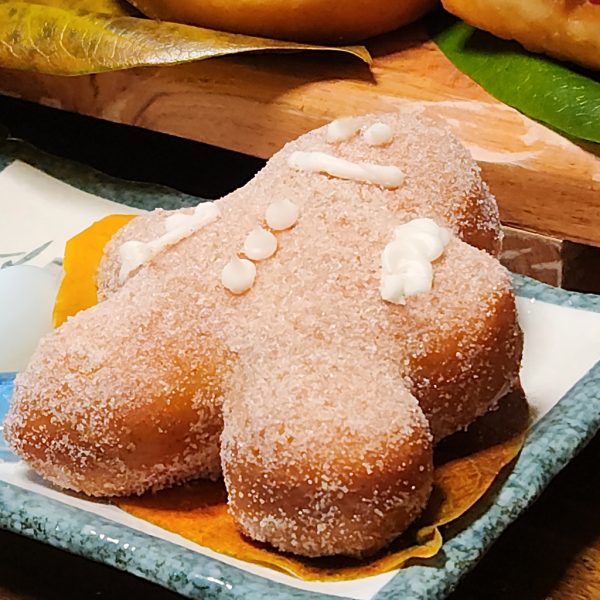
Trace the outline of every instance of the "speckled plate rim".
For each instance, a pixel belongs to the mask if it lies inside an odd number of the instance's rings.
[[[185,596],[210,600],[280,598],[285,600],[309,598],[333,599],[340,597],[304,591],[254,575],[175,544],[4,482],[0,482],[0,527],[136,575]],[[534,501],[557,473],[566,465],[600,428],[600,361],[565,394],[558,404],[532,429],[518,461],[490,506],[464,529],[444,544],[443,555],[427,565],[415,565],[401,570],[374,596],[375,600],[389,600],[400,598],[435,600],[446,597],[461,579],[478,561],[502,531]],[[196,198],[164,188],[115,180],[86,167],[56,158],[17,142],[8,142],[0,150],[0,171],[15,159],[21,159],[81,189],[133,206],[152,209],[155,205],[173,208],[198,202]],[[517,295],[559,305],[600,313],[600,297],[564,291],[515,275],[514,282]]]

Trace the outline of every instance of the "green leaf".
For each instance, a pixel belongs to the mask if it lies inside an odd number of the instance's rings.
[[[545,56],[530,53],[514,42],[504,41],[459,21],[441,29],[434,38],[442,52],[462,71],[473,79],[492,95],[536,120],[541,121],[571,137],[594,142],[600,142],[600,83],[591,76]]]
[[[365,47],[324,47],[272,40],[141,18],[131,15],[136,13],[117,0],[54,1],[50,0],[24,1],[0,0],[0,65],[9,68],[30,70],[57,75],[77,75],[137,67],[175,64],[240,53],[263,51],[282,51],[321,50],[342,52],[356,57],[367,63],[372,61]]]

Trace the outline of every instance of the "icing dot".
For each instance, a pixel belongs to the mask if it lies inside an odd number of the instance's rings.
[[[326,138],[328,143],[334,143],[346,140],[352,137],[360,128],[360,119],[351,117],[345,117],[334,120],[330,123],[327,128]]]
[[[261,227],[257,227],[249,233],[245,240],[243,248],[244,254],[250,259],[258,261],[266,259],[272,256],[277,251],[277,238],[270,232]]]
[[[278,231],[290,228],[296,224],[299,216],[299,208],[296,204],[286,199],[273,202],[267,207],[265,216],[268,226],[272,229]]]
[[[223,269],[221,277],[221,281],[224,287],[235,294],[242,294],[251,288],[254,283],[256,275],[256,267],[250,260],[234,257],[227,263]]]
[[[371,146],[379,146],[387,144],[393,140],[393,132],[390,126],[384,123],[379,122],[372,125],[365,130],[364,134],[364,138],[367,144]]]

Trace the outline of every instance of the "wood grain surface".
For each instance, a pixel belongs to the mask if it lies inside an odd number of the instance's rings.
[[[266,158],[289,140],[337,116],[377,111],[401,111],[421,113],[440,120],[450,126],[470,149],[482,167],[484,175],[498,199],[504,224],[562,239],[600,246],[600,159],[548,129],[493,99],[472,81],[454,68],[418,26],[374,40],[369,46],[375,58],[372,70],[348,58],[319,55],[258,55],[239,58],[224,58],[165,68],[148,68],[71,78],[47,76],[33,73],[0,70],[0,92],[67,110],[163,132]]]

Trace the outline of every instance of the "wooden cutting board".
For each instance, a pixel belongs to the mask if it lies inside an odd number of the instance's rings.
[[[600,247],[600,158],[497,101],[459,71],[441,53],[418,26],[379,38],[368,45],[375,59],[371,69],[347,57],[313,53],[265,55],[218,59],[165,68],[144,68],[105,74],[66,78],[0,69],[0,92],[66,110],[159,131],[266,158],[291,139],[337,116],[377,111],[403,111],[431,116],[445,122],[472,151],[499,202],[503,223],[520,229]]]

